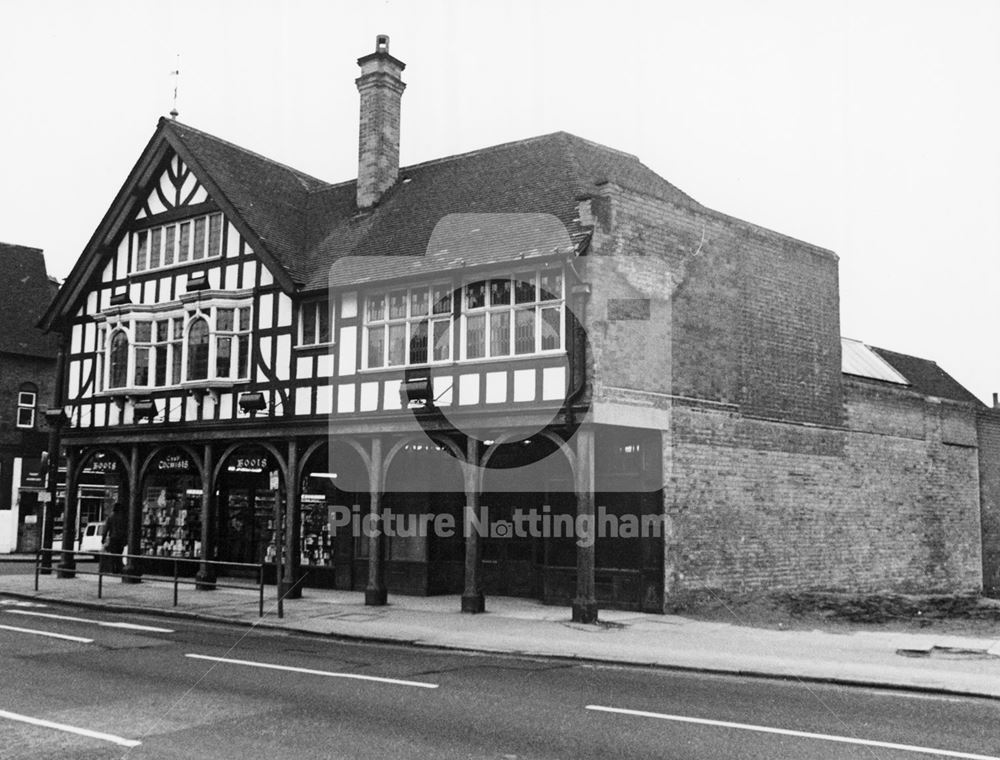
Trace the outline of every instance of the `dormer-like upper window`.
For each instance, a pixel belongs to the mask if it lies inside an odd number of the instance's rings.
[[[132,232],[132,273],[140,272],[218,257],[222,252],[222,213],[216,213],[161,226],[153,227]]]

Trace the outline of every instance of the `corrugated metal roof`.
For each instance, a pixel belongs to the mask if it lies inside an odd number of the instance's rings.
[[[841,338],[842,346],[842,373],[851,375],[904,385],[911,385],[908,380],[868,346],[859,341],[847,338]]]

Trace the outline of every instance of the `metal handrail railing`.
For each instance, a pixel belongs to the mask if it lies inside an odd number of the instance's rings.
[[[173,562],[173,607],[178,606],[178,590],[180,584],[217,588],[247,589],[245,585],[219,583],[217,579],[210,581],[183,578],[179,576],[180,563],[194,564],[200,566],[242,568],[257,570],[259,597],[259,618],[264,616],[264,576],[266,563],[245,563],[170,557],[160,557],[153,555],[138,555],[123,553],[72,551],[71,554],[89,556],[98,560],[98,571],[74,569],[66,571],[84,575],[98,575],[98,598],[102,598],[104,576],[126,578],[137,577],[128,572],[116,573],[108,572],[102,569],[102,558],[119,557],[126,559],[169,561]],[[36,549],[34,588],[38,592],[42,556],[48,554],[63,554],[67,550],[59,549],[40,549]],[[153,573],[146,573],[150,577],[170,579],[168,575]],[[279,603],[279,617],[283,616]],[[52,567],[52,571],[59,571],[58,567]]]

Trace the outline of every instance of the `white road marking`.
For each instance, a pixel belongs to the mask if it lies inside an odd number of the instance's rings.
[[[8,599],[0,600],[0,605],[7,606],[29,607],[44,608],[49,605],[33,602]]]
[[[126,747],[132,748],[141,745],[140,741],[127,739],[111,734],[103,733],[40,719],[0,710],[0,717],[29,724],[63,731],[87,737],[110,742]]]
[[[2,625],[0,625],[0,629],[43,636],[83,643],[93,643],[93,639],[79,637],[39,630]]]
[[[398,685],[434,689],[438,688],[438,684],[395,679],[348,673],[343,673],[324,671],[243,660],[214,657],[189,653],[185,657],[221,663],[234,664],[299,673],[329,677],[369,681]]]
[[[49,613],[31,612],[22,610],[4,610],[9,613],[15,614],[32,616],[83,623],[93,624],[105,627],[163,633],[174,633],[175,630],[156,627],[120,622],[108,622],[55,614]]]
[[[752,731],[766,733],[882,748],[971,760],[1000,760],[997,756],[968,753],[856,738],[799,731],[731,722],[697,718],[643,711],[592,705],[587,705],[585,709],[642,717],[647,717],[679,722]]]

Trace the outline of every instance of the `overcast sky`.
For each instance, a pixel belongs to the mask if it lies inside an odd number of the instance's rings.
[[[405,62],[401,157],[403,165],[561,129],[636,154],[647,165],[706,206],[828,248],[840,255],[842,334],[875,345],[935,360],[985,402],[1000,388],[1000,105],[1000,2],[992,0],[625,2],[383,2],[368,8],[360,2],[135,2],[0,0],[0,240],[44,249],[51,274],[65,278],[172,100],[179,53],[179,120],[328,181],[350,180],[357,174],[357,57],[372,52],[376,33],[390,34],[392,54]]]

